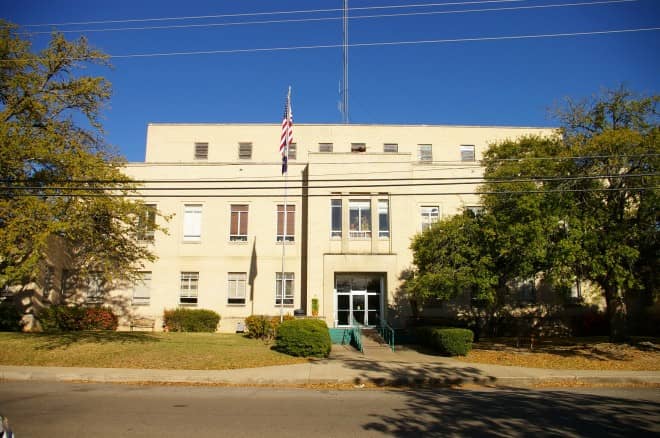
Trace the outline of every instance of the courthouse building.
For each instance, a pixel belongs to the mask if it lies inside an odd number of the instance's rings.
[[[170,233],[146,232],[139,236],[144,245],[151,245],[158,259],[144,268],[143,281],[130,288],[112,291],[112,295],[128,299],[132,315],[155,318],[159,328],[164,309],[187,307],[214,310],[221,315],[220,331],[233,331],[249,314],[317,314],[331,327],[346,327],[355,321],[370,327],[402,317],[406,310],[398,294],[402,276],[412,268],[411,238],[440,218],[479,206],[479,197],[474,194],[483,171],[478,162],[490,143],[531,135],[553,135],[554,131],[546,128],[464,126],[295,124],[286,180],[281,173],[279,124],[152,124],[148,125],[145,163],[129,163],[124,171],[136,180],[146,181],[141,189],[146,202],[171,219],[165,224]]]

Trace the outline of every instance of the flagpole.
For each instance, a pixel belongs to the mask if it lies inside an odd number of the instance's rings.
[[[287,197],[288,169],[289,145],[289,134],[287,131],[287,138],[285,142],[285,162],[287,167],[284,173],[284,200],[283,225],[282,248],[281,273],[281,292],[280,315],[280,323],[283,323],[284,306],[285,294],[286,289],[285,268],[286,241],[288,224]],[[291,106],[290,102],[291,94],[291,86],[289,86],[287,97],[287,102],[286,113],[287,123],[291,123],[290,119],[291,117]]]

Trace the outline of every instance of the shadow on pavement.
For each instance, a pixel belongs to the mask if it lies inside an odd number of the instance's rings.
[[[500,437],[519,436],[562,436],[627,437],[657,436],[660,431],[658,420],[660,416],[660,403],[605,396],[559,391],[541,391],[517,389],[494,392],[486,390],[478,391],[452,390],[411,390],[405,392],[406,407],[385,413],[373,415],[373,420],[363,425],[364,431],[376,431],[392,436],[496,436]]]

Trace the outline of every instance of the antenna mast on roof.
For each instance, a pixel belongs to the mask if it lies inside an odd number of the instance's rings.
[[[341,105],[342,121],[345,125],[349,123],[348,85],[348,0],[344,0],[343,7],[343,77],[341,94],[342,100]]]

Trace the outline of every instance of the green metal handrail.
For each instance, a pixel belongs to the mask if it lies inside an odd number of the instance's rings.
[[[361,330],[361,325],[353,317],[352,319],[351,334],[352,340],[356,349],[363,353],[362,337]]]
[[[395,332],[393,328],[385,321],[381,321],[381,325],[379,325],[377,329],[382,338],[387,342],[393,352],[395,351]]]

